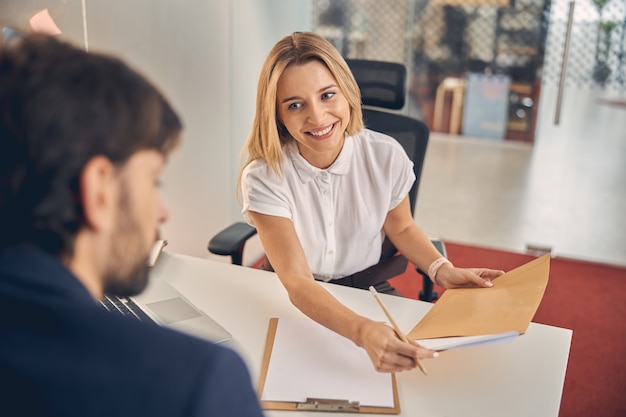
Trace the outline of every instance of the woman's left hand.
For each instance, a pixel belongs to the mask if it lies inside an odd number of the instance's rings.
[[[492,287],[493,285],[492,281],[505,273],[501,270],[486,269],[484,268],[456,268],[449,264],[446,264],[441,266],[436,275],[436,279],[435,280],[437,284],[447,289],[453,288],[472,287]]]

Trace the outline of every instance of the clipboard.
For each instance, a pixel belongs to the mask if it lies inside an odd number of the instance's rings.
[[[266,342],[257,392],[262,408],[267,410],[317,411],[356,413],[400,414],[399,399],[395,374],[379,374],[370,363],[365,364],[369,367],[362,371],[369,372],[371,376],[376,378],[389,377],[388,385],[392,392],[393,403],[392,407],[373,406],[348,398],[332,398],[306,397],[299,401],[279,401],[264,397],[264,390],[269,385],[268,378],[272,356],[275,351],[275,343],[279,322],[279,318],[270,318]],[[298,324],[307,329],[312,325],[322,327],[317,323],[307,318],[299,319],[283,319],[283,323],[287,320],[299,320]],[[356,349],[361,350],[350,341],[337,334],[333,333],[334,340],[347,343]],[[340,373],[345,370],[335,366],[333,370],[334,375],[327,374],[328,381],[332,381]],[[314,358],[307,366],[316,367],[322,364]],[[310,359],[303,355],[298,355],[301,362]],[[357,382],[365,386],[368,382],[361,378]],[[303,376],[294,371],[293,380]],[[332,349],[323,352],[327,355],[332,355]],[[323,327],[324,331],[332,332]]]
[[[491,335],[495,338],[514,332],[518,335],[525,333],[542,299],[549,278],[550,254],[546,254],[508,272],[494,280],[492,288],[463,288],[446,290],[439,300],[408,334],[409,338],[416,340]]]

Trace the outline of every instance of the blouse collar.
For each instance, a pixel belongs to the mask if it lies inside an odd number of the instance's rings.
[[[354,140],[352,136],[346,136],[342,149],[332,165],[325,169],[318,168],[310,164],[299,152],[296,141],[292,141],[286,145],[287,154],[291,161],[300,179],[303,184],[308,182],[319,176],[324,175],[325,172],[335,175],[343,175],[347,174],[354,151]]]

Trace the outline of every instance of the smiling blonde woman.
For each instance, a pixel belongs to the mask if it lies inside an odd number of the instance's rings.
[[[266,268],[274,270],[285,287],[293,304],[312,319],[349,339],[366,350],[375,368],[382,373],[409,370],[417,366],[416,358],[436,358],[437,353],[415,344],[402,342],[390,327],[357,314],[343,305],[321,286],[315,280],[339,283],[356,273],[377,264],[385,235],[414,264],[432,273],[431,278],[447,288],[470,285],[486,287],[503,272],[485,269],[459,269],[443,258],[414,221],[411,214],[408,193],[415,179],[410,160],[399,143],[394,138],[363,128],[359,88],[345,61],[332,45],[322,37],[313,33],[298,32],[281,39],[270,52],[263,66],[258,85],[256,114],[251,132],[242,152],[248,155],[237,182],[243,197],[242,215],[257,229],[267,257]],[[385,281],[376,288],[379,292],[398,293]]]

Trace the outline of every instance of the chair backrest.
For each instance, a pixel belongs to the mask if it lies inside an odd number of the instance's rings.
[[[407,73],[404,65],[399,63],[356,59],[345,59],[358,84],[362,95],[362,103],[366,106],[370,106],[387,109],[398,110],[403,109],[405,102]]]
[[[364,123],[367,128],[386,134],[396,139],[403,147],[414,164],[413,168],[416,179],[409,193],[411,211],[414,215],[421,174],[429,137],[429,130],[426,124],[420,120],[389,111],[398,110],[404,107],[406,92],[406,69],[403,64],[378,61],[346,59],[361,91],[362,98]],[[395,253],[395,249],[387,240],[384,245],[382,258]]]

